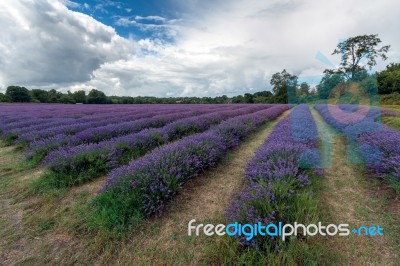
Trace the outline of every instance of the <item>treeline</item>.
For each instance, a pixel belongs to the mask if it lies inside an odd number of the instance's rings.
[[[53,89],[48,91],[40,89],[34,89],[30,90],[24,87],[18,86],[9,86],[7,89],[5,94],[0,94],[0,102],[21,103],[53,103],[74,104],[78,103],[85,104],[164,104],[187,103],[197,104],[240,103],[279,103],[283,101],[280,96],[278,97],[269,91],[264,91],[253,93],[246,93],[242,95],[231,97],[224,95],[216,97],[169,97],[167,98],[144,96],[131,97],[127,96],[107,96],[101,91],[94,89],[87,94],[83,90],[72,92],[62,93]],[[307,95],[312,95],[312,91],[311,93]]]
[[[107,96],[101,91],[94,89],[87,94],[83,90],[72,92],[62,93],[53,89],[48,91],[40,89],[34,89],[30,90],[24,87],[16,86],[9,86],[7,89],[5,94],[0,93],[0,102],[21,103],[56,103],[73,104],[77,103],[88,104],[156,104],[193,103],[251,103],[274,102],[275,100],[272,93],[268,91],[257,92],[253,94],[248,93],[232,97],[231,98],[225,95],[216,97],[171,97],[165,98],[145,96],[130,97],[128,96]]]
[[[111,96],[112,103],[129,104],[155,103],[162,104],[189,103],[192,104],[208,104],[231,103],[261,103],[274,102],[275,100],[271,91],[261,91],[253,94],[249,93],[245,93],[244,95],[240,95],[231,97],[225,95],[214,97],[170,97],[166,98],[154,97],[144,97],[140,96],[136,97],[125,97]]]
[[[103,92],[95,89],[91,90],[88,94],[82,90],[74,92],[63,93],[58,91],[54,89],[49,90],[35,89],[30,90],[24,87],[16,86],[8,86],[5,94],[0,93],[0,102],[23,103],[55,103],[74,104],[78,103],[87,104],[111,104],[112,102],[110,98],[106,96]]]

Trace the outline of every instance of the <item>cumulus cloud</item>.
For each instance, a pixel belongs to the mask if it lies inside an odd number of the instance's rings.
[[[127,56],[134,51],[134,43],[117,35],[114,29],[98,22],[89,16],[68,10],[65,5],[58,1],[35,1],[23,0],[15,1],[7,0],[0,2],[0,23],[2,27],[2,33],[0,37],[0,83],[7,84],[22,84],[30,86],[69,84],[77,82],[85,82],[90,80],[93,72],[106,62],[111,62]]]
[[[134,16],[118,22],[127,26],[135,25],[143,30],[157,30],[161,33],[150,39],[135,40],[119,37],[113,28],[106,26],[83,14],[69,11],[62,2],[50,1],[7,0],[0,3],[0,22],[8,32],[0,37],[0,84],[50,85],[55,84],[66,90],[89,89],[95,87],[111,95],[198,96],[235,95],[250,91],[270,89],[269,80],[273,73],[286,69],[310,82],[318,82],[323,69],[331,67],[314,58],[318,50],[336,65],[340,58],[329,56],[339,40],[356,35],[378,33],[384,44],[392,44],[388,62],[380,63],[376,69],[382,69],[387,63],[400,60],[400,38],[397,27],[400,23],[397,12],[400,8],[400,2],[395,0],[315,1],[308,0],[294,1],[289,0],[279,1],[236,0],[230,1],[170,0],[180,19],[172,20],[156,16],[144,17]],[[173,42],[167,42],[163,39],[167,31]]]

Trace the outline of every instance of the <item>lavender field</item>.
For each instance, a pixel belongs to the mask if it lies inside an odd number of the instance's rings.
[[[399,113],[381,108],[345,104],[339,105],[236,104],[194,105],[186,104],[164,105],[54,105],[15,104],[0,106],[1,171],[2,197],[15,199],[15,205],[2,205],[7,214],[27,203],[26,218],[19,221],[18,237],[13,231],[15,226],[6,222],[2,235],[7,239],[17,238],[26,241],[19,255],[43,261],[43,252],[48,244],[58,247],[51,252],[61,258],[61,263],[108,263],[113,259],[129,262],[155,263],[160,254],[166,254],[162,261],[167,264],[178,258],[181,263],[193,262],[193,258],[182,255],[178,250],[200,248],[200,253],[209,256],[207,263],[228,264],[239,261],[241,254],[271,254],[267,257],[254,259],[260,263],[274,260],[281,261],[280,254],[284,252],[286,262],[296,264],[307,261],[309,256],[317,256],[313,251],[317,245],[341,245],[341,240],[303,238],[299,235],[292,236],[289,241],[258,236],[250,240],[243,236],[211,242],[205,238],[191,240],[184,236],[188,220],[195,218],[230,223],[252,224],[263,223],[311,223],[326,219],[324,208],[337,208],[335,199],[355,212],[348,223],[355,224],[361,219],[382,223],[389,227],[396,223],[396,216],[370,196],[370,188],[381,193],[380,197],[390,198],[392,208],[397,205],[400,182],[400,132],[381,122],[382,117],[398,117]],[[360,214],[347,205],[351,201],[361,208],[374,202],[371,208],[379,208],[387,215],[394,215],[392,220],[382,220],[381,216]],[[67,240],[53,242],[46,240],[39,245],[35,238],[61,236],[68,235]],[[1,258],[5,261],[13,261],[10,255],[14,248],[2,243],[2,248],[9,251]],[[78,251],[74,257],[66,247],[76,243],[76,251],[86,245],[87,249]],[[335,209],[339,213],[331,218],[338,222],[350,218],[339,215],[344,210]],[[291,250],[295,245],[297,249],[312,249],[300,256]],[[388,234],[396,238],[398,232],[395,226]],[[26,239],[27,229],[32,230],[34,238]],[[41,252],[29,255],[37,244]],[[344,177],[343,182],[335,181],[338,174]],[[363,196],[357,199],[352,198],[355,192]],[[124,244],[127,239],[132,239],[133,245]],[[112,245],[120,245],[121,250],[112,249]],[[216,248],[217,253],[210,252],[209,246]],[[98,255],[99,249],[107,251]],[[330,256],[322,252],[319,256]]]

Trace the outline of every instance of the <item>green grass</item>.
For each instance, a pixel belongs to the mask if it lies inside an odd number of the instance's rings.
[[[324,239],[320,237],[292,237],[286,242],[280,241],[280,252],[271,251],[261,251],[251,248],[244,248],[239,245],[236,239],[225,235],[218,243],[217,247],[213,246],[207,250],[208,258],[205,262],[207,264],[230,265],[312,265],[337,264],[340,256],[333,250],[325,245]],[[312,186],[299,192],[295,203],[291,206],[290,213],[291,220],[307,224],[315,223],[316,224],[320,221],[329,221],[329,214],[321,204],[319,192],[321,184],[321,177],[312,176]]]
[[[399,178],[388,176],[383,179],[399,194],[400,194],[400,183],[398,179]]]
[[[400,105],[400,94],[398,93],[391,93],[393,94],[380,95],[380,103],[384,105]]]
[[[382,122],[388,126],[389,126],[395,129],[400,130],[400,117],[393,117],[389,116],[386,116],[382,117]]]

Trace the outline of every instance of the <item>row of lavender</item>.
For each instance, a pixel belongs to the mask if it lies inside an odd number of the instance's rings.
[[[185,110],[197,108],[201,109],[205,108],[216,107],[213,104],[205,105],[185,104],[173,105],[153,104],[149,105],[148,104],[138,105],[73,105],[51,104],[2,104],[0,107],[0,122],[10,123],[14,121],[30,120],[34,118],[40,118],[45,119],[57,117],[61,118],[65,117],[80,118],[87,116],[99,114],[122,113],[130,111],[140,111],[145,112],[149,110],[172,109],[178,109]],[[231,106],[227,104],[221,104],[220,107]]]
[[[58,149],[49,153],[44,162],[53,171],[52,175],[61,186],[78,184],[86,181],[106,173],[112,169],[125,164],[132,160],[137,158],[157,147],[189,135],[202,132],[208,129],[212,126],[230,118],[255,112],[262,112],[269,109],[271,105],[260,105],[254,106],[250,105],[237,109],[211,110],[200,115],[194,113],[189,116],[185,115],[184,117],[173,115],[177,119],[173,119],[168,123],[161,127],[154,126],[151,128],[143,128],[143,124],[149,125],[150,120],[141,120],[137,122],[142,126],[129,129],[129,133],[99,142],[89,143],[85,143],[77,146],[66,144]],[[56,139],[49,142],[47,140],[39,142],[38,149],[49,149],[49,145],[60,142]],[[95,134],[85,134],[89,137],[93,138]],[[99,132],[108,132],[103,129]],[[66,138],[60,138],[62,142]]]
[[[231,223],[237,222],[243,224],[256,224],[260,222],[264,224],[283,222],[283,224],[296,222],[301,223],[308,216],[307,201],[311,198],[310,186],[312,177],[323,173],[319,170],[320,158],[318,134],[315,122],[307,105],[299,105],[293,109],[290,115],[279,122],[256,154],[248,163],[245,174],[245,183],[243,189],[235,195],[226,211],[227,220]],[[254,247],[258,250],[269,252],[279,250],[284,243],[275,237],[258,236],[247,240],[245,235],[238,238],[241,245]]]
[[[164,110],[152,112],[148,112],[131,116],[127,115],[88,123],[77,123],[72,125],[62,126],[58,126],[34,132],[28,133],[20,137],[21,141],[29,143],[29,147],[31,151],[30,157],[38,156],[42,158],[49,152],[58,147],[64,146],[69,148],[83,144],[98,143],[102,141],[140,131],[146,128],[155,127],[160,127],[179,119],[205,114],[205,113],[216,112],[227,109],[212,109],[210,110],[178,111],[172,111]]]
[[[183,118],[221,110],[229,110],[245,108],[245,105],[236,106],[228,105],[219,105],[197,106],[193,105],[157,106],[144,106],[126,107],[125,110],[117,108],[105,114],[103,113],[105,106],[97,106],[97,113],[91,113],[91,115],[81,117],[79,113],[72,114],[68,117],[64,117],[62,106],[58,105],[59,110],[59,114],[49,118],[38,118],[33,107],[31,119],[27,119],[13,120],[8,123],[3,123],[0,125],[1,137],[7,141],[24,144],[29,147],[28,158],[34,158],[34,161],[39,162],[51,151],[63,146],[73,147],[85,143],[97,142],[132,133],[151,127],[160,127],[179,119]],[[266,107],[258,104],[258,108]],[[13,110],[14,106],[8,106]],[[95,108],[90,112],[96,112]],[[0,118],[4,117],[0,114]]]
[[[289,108],[287,105],[276,105],[268,109],[231,118],[211,127],[208,131],[190,136],[158,148],[129,164],[116,169],[111,172],[106,184],[94,202],[94,214],[90,217],[97,225],[109,228],[124,227],[135,224],[147,217],[161,213],[166,202],[173,198],[175,194],[179,192],[185,182],[197,176],[206,169],[215,166],[225,155],[228,150],[238,145],[240,140],[246,138],[249,134],[269,121],[273,120]]]
[[[28,143],[35,140],[46,138],[59,134],[65,134],[70,135],[87,129],[120,123],[129,122],[143,118],[147,118],[166,113],[172,114],[177,113],[194,111],[203,112],[208,108],[193,106],[151,106],[147,105],[134,108],[127,108],[123,110],[118,109],[107,112],[99,107],[97,111],[93,110],[90,114],[84,111],[84,115],[78,112],[67,115],[63,113],[63,109],[60,105],[59,113],[50,116],[38,117],[33,108],[32,113],[27,119],[26,117],[1,123],[0,128],[0,132],[3,138],[9,137],[13,140],[21,139],[17,142],[27,141]],[[214,110],[229,108],[233,106],[209,106],[209,109]],[[18,117],[17,113],[15,116]]]
[[[47,122],[52,119],[58,119],[71,118],[76,119],[100,115],[116,114],[118,113],[123,114],[129,112],[146,112],[150,110],[156,110],[167,109],[165,105],[89,105],[68,105],[46,104],[15,104],[9,105],[0,105],[0,132],[2,124],[6,124],[19,122],[21,123],[26,122],[28,123],[34,121]],[[193,105],[180,105],[171,108],[187,109],[195,108]]]
[[[351,111],[345,110],[340,106],[321,105],[316,105],[315,108],[328,123],[341,132],[348,138],[350,149],[356,149],[362,160],[366,163],[368,171],[377,177],[389,180],[392,185],[398,189],[400,185],[400,169],[399,165],[400,153],[400,132],[385,126],[379,122],[381,115],[394,115],[387,112],[382,113],[382,111],[376,108],[359,107],[355,108]]]

